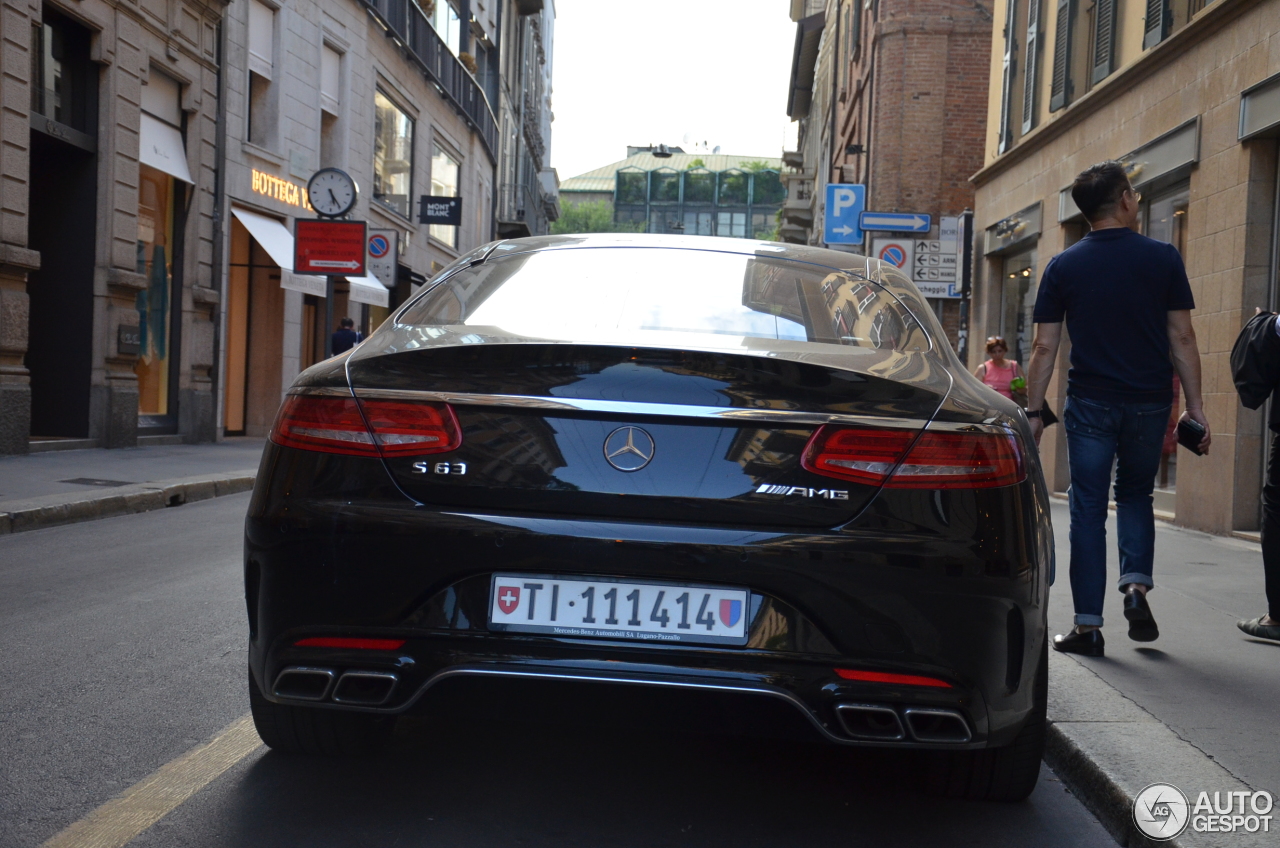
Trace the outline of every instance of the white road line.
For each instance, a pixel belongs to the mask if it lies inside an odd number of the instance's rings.
[[[42,848],[120,848],[197,793],[224,772],[262,746],[250,716],[246,715],[235,721],[209,742],[179,756],[43,843]]]

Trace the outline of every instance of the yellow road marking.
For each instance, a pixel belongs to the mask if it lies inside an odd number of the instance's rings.
[[[250,716],[246,715],[231,724],[208,743],[193,749],[166,764],[119,795],[43,843],[42,848],[120,848],[197,793],[224,772],[255,751],[261,744]]]

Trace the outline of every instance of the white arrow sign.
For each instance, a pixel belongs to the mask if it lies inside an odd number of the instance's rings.
[[[930,224],[930,218],[918,215],[898,214],[877,214],[864,212],[861,219],[863,228],[889,228],[912,231],[927,231]]]
[[[844,225],[840,227],[833,227],[831,231],[847,236],[855,230],[847,225]]]
[[[345,261],[333,260],[310,260],[308,264],[315,267],[340,269],[345,270],[356,270],[360,268],[360,262],[352,260]]]

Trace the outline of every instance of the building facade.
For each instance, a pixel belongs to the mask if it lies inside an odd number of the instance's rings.
[[[685,153],[679,148],[630,147],[628,158],[565,180],[560,189],[566,203],[606,201],[612,206],[615,221],[644,232],[773,239],[778,225],[778,216],[786,191],[780,178],[781,160],[714,153]]]
[[[527,19],[549,14],[541,8],[522,14],[519,2],[423,3],[402,0],[232,0],[226,21],[226,125],[231,136],[226,157],[227,236],[223,256],[223,377],[219,422],[224,434],[266,435],[282,396],[299,372],[328,355],[327,341],[341,317],[350,317],[367,334],[436,272],[462,254],[499,236],[499,173],[521,150],[508,148],[492,100],[506,87],[500,74],[504,45],[523,50]],[[361,192],[350,216],[382,235],[395,252],[390,271],[334,280],[291,274],[294,223],[314,216],[304,195],[308,178],[321,167],[338,167],[354,178]],[[420,222],[420,204],[425,196],[461,198],[461,218],[458,226]]]
[[[149,0],[139,3],[98,0],[5,0],[0,5],[0,43],[4,54],[5,84],[0,94],[0,159],[4,188],[0,195],[0,454],[61,446],[133,447],[141,437],[202,441],[214,439],[215,338],[218,297],[213,269],[219,99],[219,30],[225,4],[216,0]]]
[[[783,154],[792,171],[787,175],[788,196],[783,213],[783,238],[797,243],[820,244],[827,183],[864,184],[868,211],[930,214],[934,230],[909,238],[919,242],[951,241],[940,231],[942,218],[957,218],[974,204],[974,189],[967,177],[983,163],[991,32],[991,0],[962,5],[944,0],[794,0],[790,10],[797,29],[787,113],[800,124],[797,149]],[[960,341],[962,291],[956,276],[949,277],[957,285],[934,285],[925,292],[954,345]],[[866,234],[858,252],[901,256],[920,283],[934,278],[924,274],[924,254],[913,263],[914,243],[903,253],[901,233]]]
[[[985,166],[975,174],[978,253],[972,309],[974,338],[998,334],[1009,340],[1012,357],[1026,361],[1033,332],[1032,315],[1040,274],[1048,260],[1088,232],[1067,191],[1076,173],[1107,158],[1123,161],[1142,197],[1141,229],[1149,236],[1174,244],[1183,254],[1197,306],[1192,315],[1204,366],[1203,389],[1215,444],[1206,458],[1167,449],[1157,484],[1156,508],[1179,523],[1218,533],[1256,530],[1265,446],[1263,413],[1244,410],[1237,401],[1228,363],[1232,342],[1255,307],[1276,308],[1277,129],[1280,119],[1280,4],[1242,0],[1151,0],[1147,3],[999,0],[995,14]],[[1050,428],[1040,446],[1051,488],[1061,493],[1069,484],[1063,428]],[[1047,402],[1060,413],[1065,393],[1068,346],[1064,346]],[[974,345],[969,365],[981,362],[981,347]]]

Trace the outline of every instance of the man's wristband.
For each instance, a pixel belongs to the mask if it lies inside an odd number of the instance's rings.
[[[1040,418],[1043,410],[1027,410],[1025,414],[1029,418]]]

